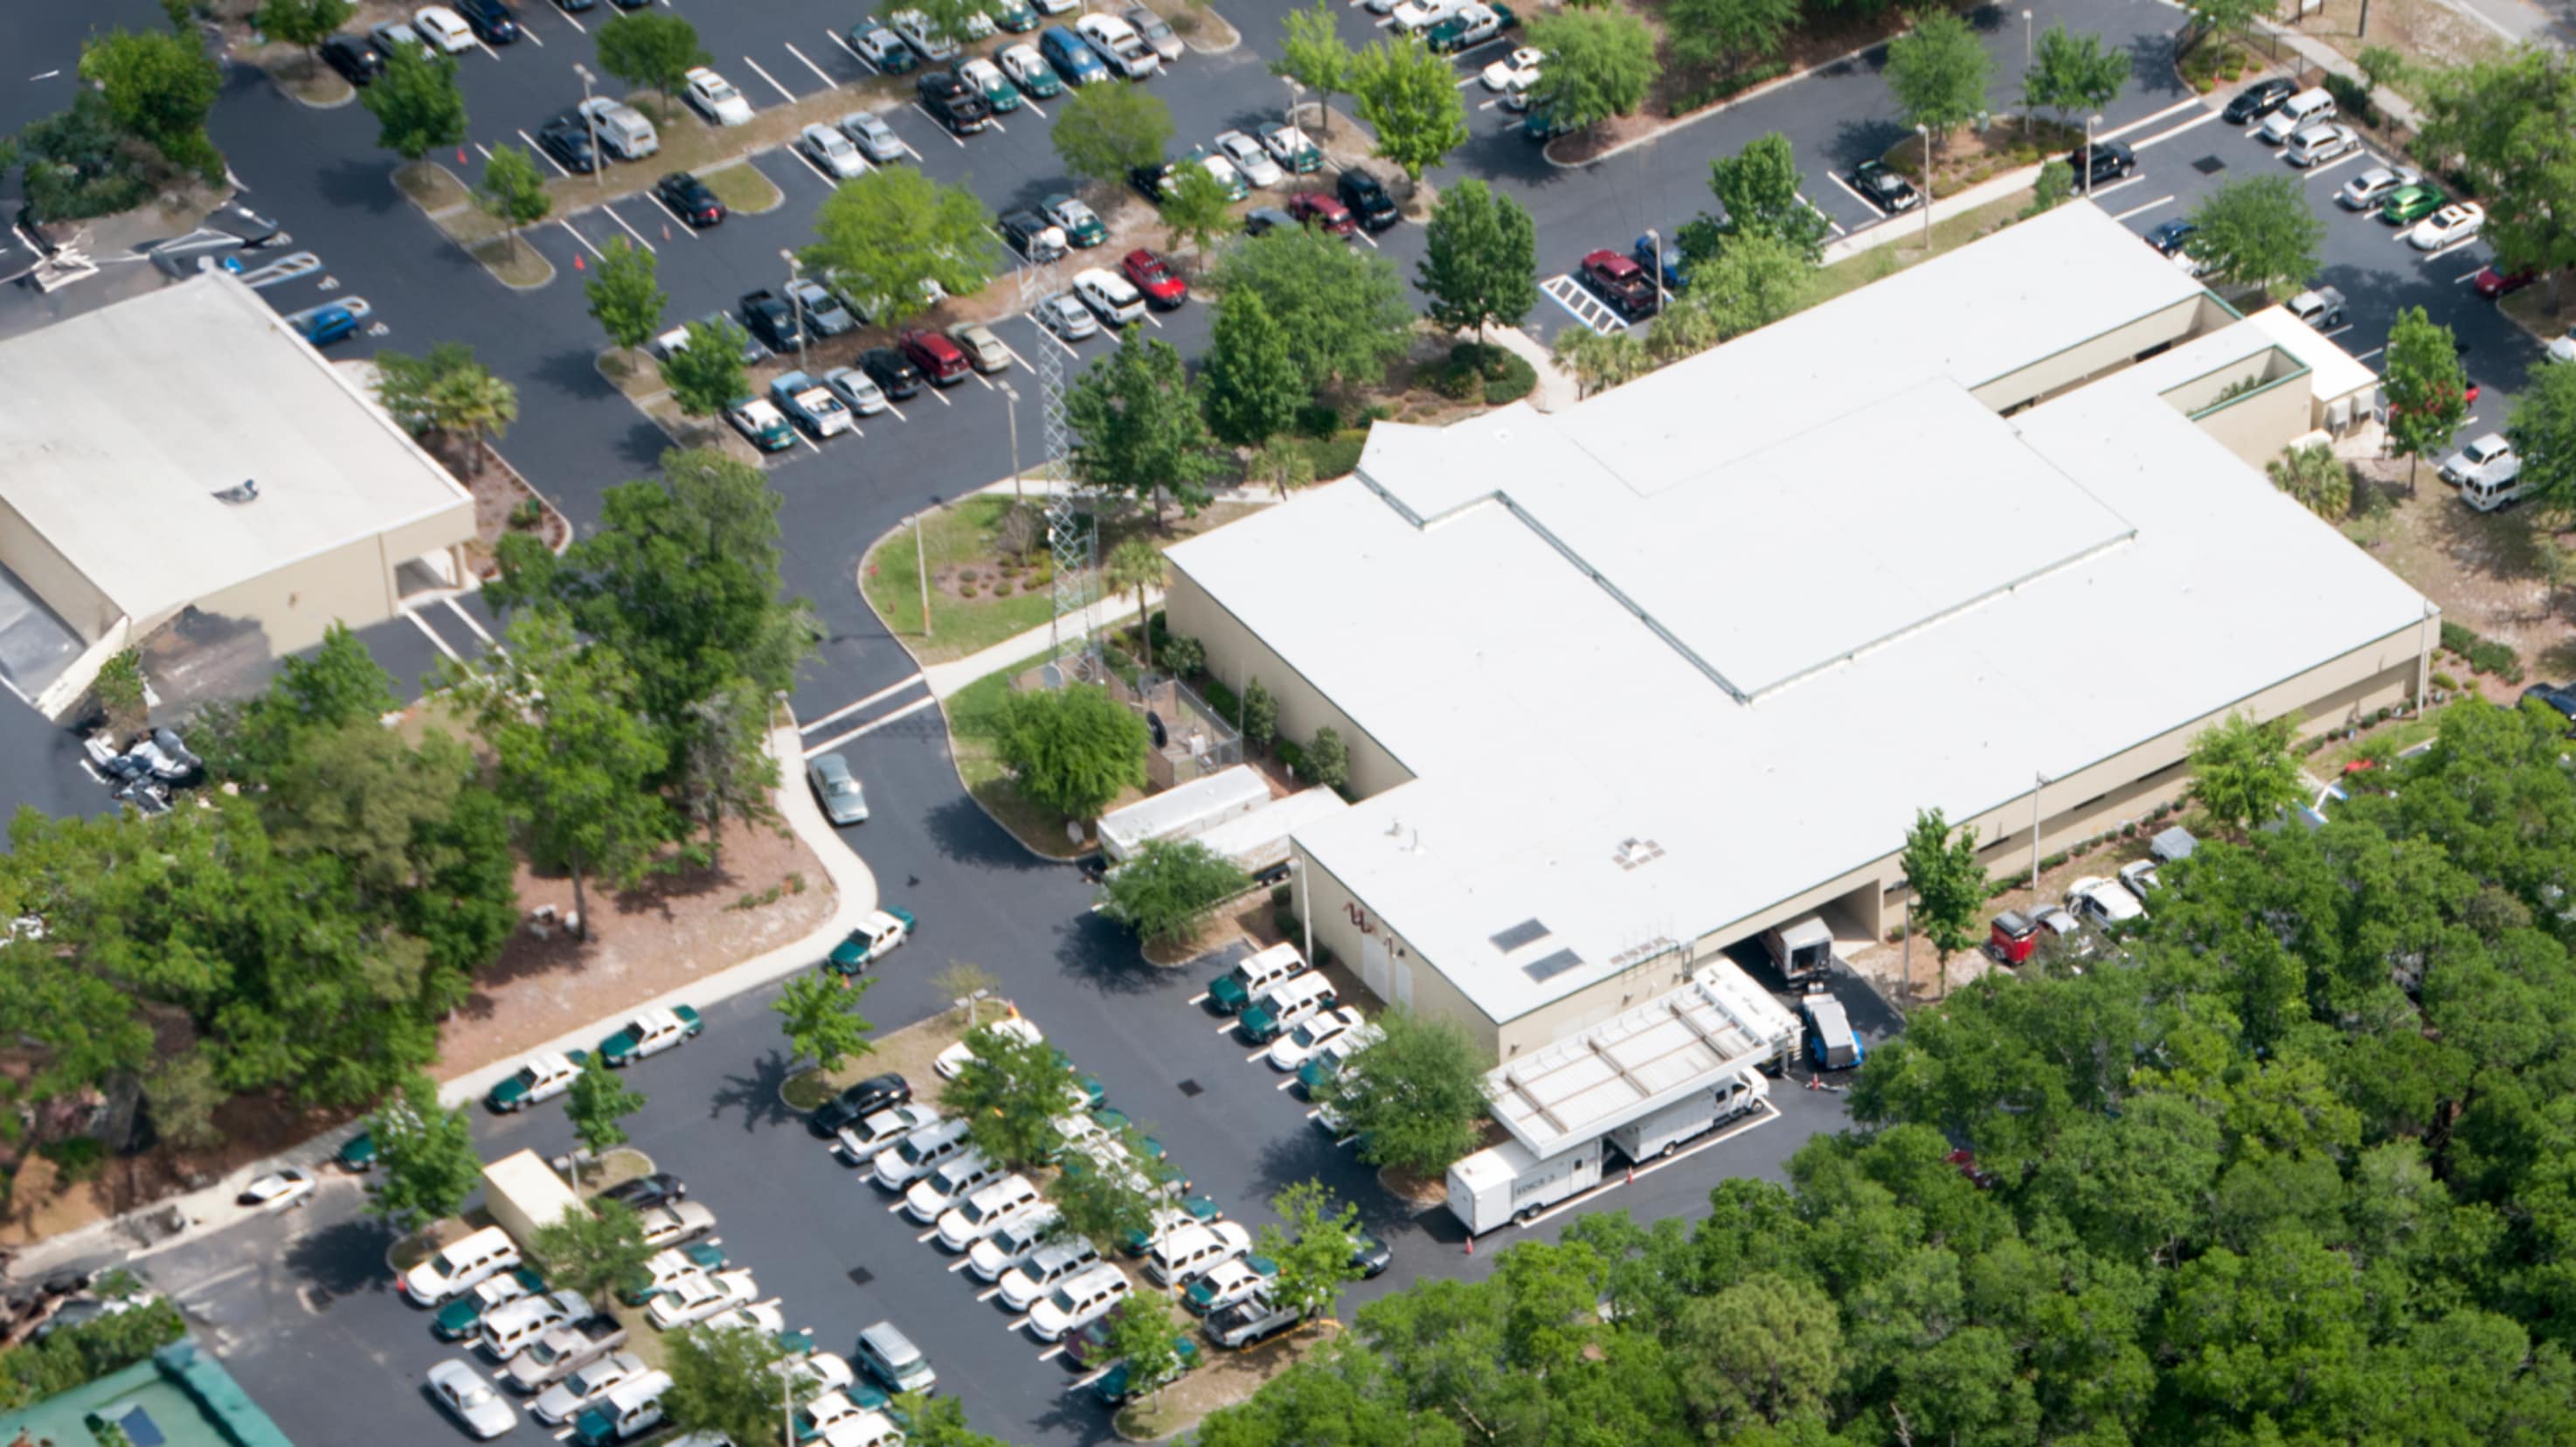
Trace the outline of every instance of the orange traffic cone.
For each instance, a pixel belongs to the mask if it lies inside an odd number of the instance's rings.
[[[457,160],[460,165],[467,164],[467,156],[465,148],[460,145],[457,151]]]
[[[1471,1256],[1474,1254],[1474,1237],[1472,1232],[1465,1237],[1464,1254]]]
[[[586,270],[585,265],[582,257],[577,253],[573,258],[573,263],[576,271]]]

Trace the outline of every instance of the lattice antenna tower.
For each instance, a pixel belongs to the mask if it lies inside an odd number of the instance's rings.
[[[1097,650],[1091,623],[1096,591],[1096,537],[1079,515],[1069,478],[1070,430],[1066,417],[1067,352],[1050,334],[1049,345],[1037,347],[1035,368],[1042,411],[1040,480],[1046,491],[1046,519],[1053,574],[1050,662],[1065,681],[1095,678]],[[1024,311],[1034,316],[1040,303],[1056,292],[1054,270],[1031,265],[1016,272]]]

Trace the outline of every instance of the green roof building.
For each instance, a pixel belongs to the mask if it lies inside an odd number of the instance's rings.
[[[294,1447],[290,1440],[215,1359],[188,1339],[162,1349],[147,1360],[0,1418],[0,1447],[91,1447],[102,1439],[94,1423],[120,1428],[131,1447]]]

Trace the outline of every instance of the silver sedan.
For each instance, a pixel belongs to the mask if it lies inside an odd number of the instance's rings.
[[[845,758],[837,753],[829,753],[812,760],[808,767],[809,784],[828,819],[836,827],[867,822],[869,814],[862,786],[852,773]]]
[[[468,1364],[463,1361],[447,1360],[431,1366],[426,1376],[433,1397],[478,1439],[491,1439],[512,1430],[517,1424],[517,1414],[510,1404]]]

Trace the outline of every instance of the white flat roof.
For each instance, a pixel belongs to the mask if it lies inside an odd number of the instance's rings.
[[[1168,556],[1417,777],[1297,833],[1297,842],[1495,1021],[1506,1021],[1884,857],[1923,806],[1969,818],[2070,773],[2421,621],[2427,603],[2146,388],[2149,363],[2003,417],[1967,390],[2197,295],[2196,284],[2090,205],[2079,202],[1550,417],[1517,405],[1441,430],[1379,424],[1355,477],[1174,548]],[[2416,656],[2411,633],[2387,662]]]
[[[473,501],[457,481],[239,280],[218,271],[105,307],[0,344],[0,497],[128,617],[150,620],[283,565],[444,512],[457,516],[456,542],[472,537]],[[214,493],[255,481],[256,501],[225,503]]]

